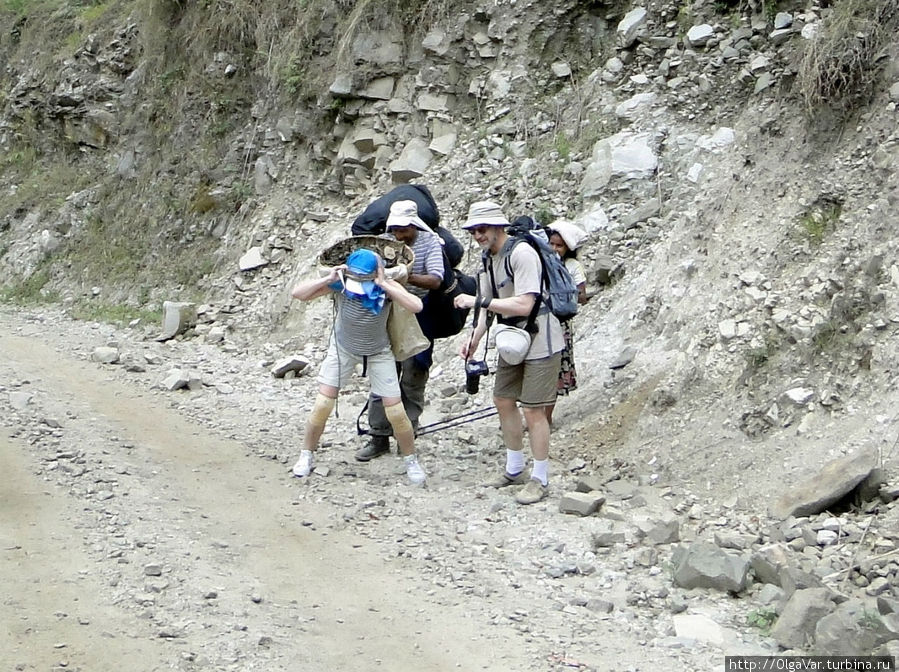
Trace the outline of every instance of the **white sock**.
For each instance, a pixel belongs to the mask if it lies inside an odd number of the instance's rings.
[[[512,476],[514,476],[520,473],[524,470],[525,464],[524,456],[522,451],[515,451],[507,449],[506,452],[506,473]]]
[[[533,464],[531,478],[539,480],[543,486],[548,485],[548,466],[549,462],[548,459],[542,460],[538,460],[534,459]]]

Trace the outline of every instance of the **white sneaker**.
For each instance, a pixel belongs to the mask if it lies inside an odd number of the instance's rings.
[[[414,485],[421,485],[425,483],[427,476],[415,455],[411,455],[403,457],[406,469],[406,474],[410,482]]]
[[[313,456],[311,451],[307,450],[301,450],[299,458],[292,470],[293,474],[297,477],[307,477],[311,473],[313,465]]]

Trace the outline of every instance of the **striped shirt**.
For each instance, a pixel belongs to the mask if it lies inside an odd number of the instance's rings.
[[[419,229],[412,247],[414,258],[411,274],[432,275],[443,281],[444,270],[441,240],[437,234]],[[419,297],[424,297],[429,290],[408,284],[406,288],[409,292]]]
[[[390,305],[389,298],[385,303],[380,313],[376,315],[363,306],[360,301],[349,298],[341,293],[336,293],[338,309],[335,325],[335,334],[339,345],[350,353],[360,356],[373,355],[382,351],[390,346],[387,328],[387,321]]]

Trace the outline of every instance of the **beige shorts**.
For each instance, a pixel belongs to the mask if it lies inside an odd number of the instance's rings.
[[[370,381],[370,390],[372,394],[384,398],[401,398],[396,363],[392,352],[389,347],[376,354],[367,356],[366,373]],[[363,356],[353,354],[343,349],[336,343],[336,339],[332,338],[325,359],[320,368],[317,380],[321,384],[327,385],[341,389],[348,383],[354,372],[356,365],[363,362]]]
[[[500,357],[495,376],[493,397],[517,400],[522,407],[539,407],[554,404],[556,400],[556,393],[561,362],[561,352],[545,358],[529,360],[517,365],[509,365]]]

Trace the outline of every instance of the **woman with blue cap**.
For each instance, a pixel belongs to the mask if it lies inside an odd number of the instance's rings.
[[[306,301],[335,292],[337,300],[337,316],[326,356],[318,374],[319,390],[305,427],[303,448],[292,472],[298,477],[306,477],[311,473],[314,453],[341,388],[348,382],[357,364],[362,362],[368,373],[372,394],[382,397],[386,416],[392,427],[410,482],[419,485],[425,483],[426,475],[415,455],[413,428],[401,402],[401,394],[394,356],[391,350],[387,327],[390,300],[414,313],[421,312],[423,305],[421,299],[407,291],[400,283],[385,276],[382,259],[372,250],[360,248],[349,255],[345,264],[331,268],[325,277],[299,282],[292,291],[293,298]]]

